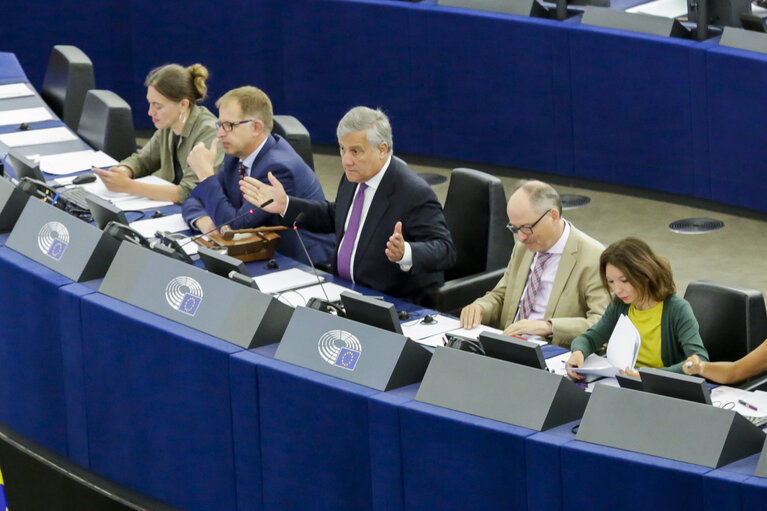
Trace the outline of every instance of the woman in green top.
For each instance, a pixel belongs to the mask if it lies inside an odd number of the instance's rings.
[[[658,367],[681,373],[682,365],[687,357],[696,355],[707,361],[708,355],[699,335],[697,321],[688,302],[676,296],[676,290],[670,265],[665,259],[656,255],[646,243],[636,238],[630,237],[611,244],[600,256],[600,273],[603,284],[614,296],[600,321],[583,334],[574,339],[571,346],[572,353],[566,367],[582,367],[587,356],[595,352],[608,341],[621,314],[626,314],[640,333],[642,341],[637,360],[637,366]],[[627,367],[621,370],[622,374],[639,377],[639,372]],[[573,371],[567,371],[571,378],[578,379],[583,378]]]
[[[148,113],[157,129],[150,140],[144,147],[109,170],[93,169],[110,191],[134,194],[156,200],[180,203],[185,200],[198,181],[196,174],[187,163],[187,155],[198,142],[203,142],[207,147],[217,136],[216,117],[204,106],[196,105],[207,95],[208,70],[200,63],[185,68],[177,64],[170,64],[152,70],[146,78]],[[167,181],[168,185],[142,183],[133,179],[153,174]],[[222,165],[225,151],[219,151],[215,166],[216,171]]]

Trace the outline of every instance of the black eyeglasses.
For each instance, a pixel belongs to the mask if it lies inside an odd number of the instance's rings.
[[[226,132],[231,132],[235,126],[255,121],[254,119],[245,120],[236,122],[225,121],[221,122],[215,122],[216,129],[221,128]]]
[[[507,224],[506,228],[510,231],[516,236],[520,231],[526,235],[532,235],[533,229],[552,209],[548,209],[541,217],[532,224],[518,227],[514,226],[511,224]]]

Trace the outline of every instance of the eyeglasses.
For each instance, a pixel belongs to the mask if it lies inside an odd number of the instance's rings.
[[[552,209],[548,209],[542,216],[532,224],[518,227],[514,226],[511,224],[507,224],[506,228],[515,235],[521,232],[528,236],[533,234],[533,229]]]
[[[221,122],[215,122],[216,129],[221,128],[226,132],[231,132],[235,126],[255,121],[254,119],[245,120],[236,122],[225,121]]]

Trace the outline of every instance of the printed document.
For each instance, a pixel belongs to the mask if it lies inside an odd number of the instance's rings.
[[[92,167],[109,167],[119,164],[116,160],[103,152],[90,149],[89,150],[69,152],[43,156],[39,158],[40,169],[47,174],[62,175],[88,170]]]
[[[35,93],[28,84],[24,83],[14,83],[12,84],[0,85],[0,99],[9,99],[29,96],[33,96]]]
[[[51,114],[45,107],[37,107],[35,108],[28,108],[4,111],[0,111],[0,126],[19,125],[23,123],[39,122],[53,119]]]
[[[637,329],[626,315],[621,315],[615,326],[608,343],[606,358],[593,354],[587,357],[582,368],[572,368],[570,369],[583,375],[614,376],[626,368],[634,368],[641,343],[641,338]]]
[[[0,143],[10,147],[15,147],[47,144],[73,140],[77,140],[77,136],[66,127],[58,127],[54,128],[37,129],[0,135]]]

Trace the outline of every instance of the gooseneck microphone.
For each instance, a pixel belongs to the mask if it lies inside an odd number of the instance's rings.
[[[313,262],[303,241],[297,224],[304,216],[304,212],[299,212],[292,225],[292,228],[298,238],[300,243],[314,273],[317,279],[326,301],[316,298],[311,298],[307,303],[307,307],[316,309],[325,312],[340,316],[346,316],[343,310],[331,302],[324,288],[324,284]]]

